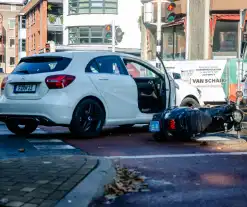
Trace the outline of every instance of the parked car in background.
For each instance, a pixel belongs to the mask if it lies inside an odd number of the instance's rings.
[[[69,127],[72,133],[85,137],[97,136],[101,131],[103,126],[131,126],[135,124],[148,124],[152,118],[154,114],[162,111],[167,108],[175,105],[175,86],[174,79],[171,79],[166,73],[162,73],[148,62],[144,61],[137,57],[120,53],[86,51],[88,52],[76,51],[68,52],[46,53],[22,58],[19,63],[10,75],[4,79],[1,85],[2,94],[0,98],[0,121],[5,122],[9,130],[14,133],[20,135],[30,134],[36,129],[38,125],[55,126],[57,125]],[[132,77],[128,71],[129,65],[133,66],[139,70],[139,77]]]

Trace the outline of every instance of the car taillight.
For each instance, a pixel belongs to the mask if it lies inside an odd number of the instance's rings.
[[[75,76],[69,75],[54,75],[52,76],[48,76],[45,80],[46,84],[49,89],[59,89],[64,88],[71,84],[75,79]]]
[[[1,84],[1,90],[4,90],[6,84],[8,79],[8,77],[4,77]]]
[[[175,120],[169,120],[168,124],[168,128],[171,130],[175,130],[176,129],[176,125]]]

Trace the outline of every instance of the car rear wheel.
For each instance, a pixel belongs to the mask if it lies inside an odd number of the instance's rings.
[[[200,105],[197,100],[196,100],[192,98],[185,98],[181,103],[180,107],[181,106],[194,107],[196,108],[201,106]]]
[[[101,105],[96,101],[91,99],[87,99],[78,104],[78,105],[75,110],[73,115],[71,124],[69,129],[75,136],[79,136],[87,138],[91,137],[95,137],[99,135],[101,133],[105,120],[105,112]]]
[[[13,133],[17,135],[24,136],[24,135],[28,135],[35,131],[38,126],[38,123],[35,121],[31,120],[21,121],[21,122],[18,120],[8,120],[6,123],[7,128]]]

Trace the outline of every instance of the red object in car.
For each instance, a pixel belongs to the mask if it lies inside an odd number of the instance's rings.
[[[4,77],[1,84],[1,90],[4,90],[5,87],[8,79],[8,77]]]
[[[77,77],[70,75],[54,75],[52,76],[48,76],[45,80],[46,84],[49,89],[59,89],[64,88],[71,84],[75,79]]]
[[[129,63],[126,65],[129,75],[130,74],[133,78],[136,77],[140,77],[140,72],[133,64]]]

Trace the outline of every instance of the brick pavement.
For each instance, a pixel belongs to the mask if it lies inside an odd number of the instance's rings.
[[[58,156],[36,157],[25,158],[6,160],[0,160],[0,206],[15,207],[37,207],[35,206],[43,207],[54,206],[91,172],[98,164],[98,160],[94,159],[89,159],[84,156],[78,155],[71,155],[69,156]]]

